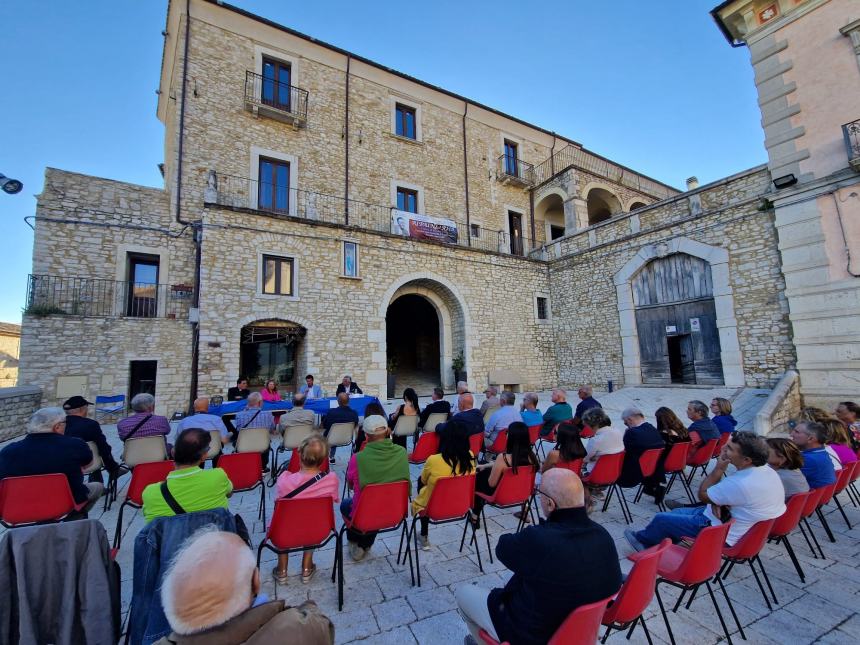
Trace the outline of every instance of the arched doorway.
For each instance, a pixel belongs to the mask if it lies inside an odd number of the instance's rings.
[[[425,297],[415,294],[406,294],[398,297],[389,304],[386,317],[387,358],[389,365],[396,364],[394,372],[397,397],[405,387],[413,387],[420,396],[426,396],[432,393],[432,389],[440,385],[440,354],[441,346],[439,317],[435,308]]]
[[[639,201],[634,201],[634,202],[630,204],[629,211],[631,212],[637,210],[637,209],[645,207],[647,205],[643,202]]]
[[[547,243],[562,237],[565,235],[565,227],[564,204],[561,196],[553,192],[540,200],[535,207],[535,218],[539,221],[543,221],[545,229],[545,239]]]
[[[302,342],[307,330],[299,324],[283,320],[268,319],[255,321],[244,326],[241,331],[240,342],[240,374],[248,379],[251,387],[263,387],[270,377],[278,381],[281,392],[295,392],[298,373],[298,360]]]
[[[622,211],[622,206],[620,201],[616,195],[606,189],[600,188],[592,188],[587,195],[588,226],[590,226],[607,220]]]
[[[713,283],[710,263],[703,259],[683,253],[676,253],[648,262],[633,278],[631,285],[641,360],[642,382],[654,384],[684,383],[689,384],[722,385],[723,381],[720,340],[713,295]]]

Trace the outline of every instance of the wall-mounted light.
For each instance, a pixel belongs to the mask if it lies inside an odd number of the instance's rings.
[[[198,91],[198,87],[196,77],[194,80],[193,96],[196,98],[199,96]]]
[[[777,178],[773,180],[773,184],[777,189],[781,189],[789,187],[797,183],[797,179],[794,174],[789,174]]]
[[[363,136],[362,129],[359,129],[358,138],[358,143],[361,144],[362,144],[363,140]]]

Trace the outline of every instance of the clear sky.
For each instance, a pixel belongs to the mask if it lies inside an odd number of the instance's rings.
[[[706,183],[766,161],[748,51],[730,47],[707,13],[718,0],[616,0],[610,3],[586,0],[494,1],[439,0],[419,3],[324,1],[232,0],[242,8],[576,140],[596,152],[680,188],[691,174]],[[24,181],[24,190],[16,196],[0,195],[2,266],[0,285],[0,321],[20,322],[31,261],[33,232],[22,219],[35,213],[35,197],[42,189],[45,166],[153,186],[163,185],[156,165],[163,161],[163,129],[155,113],[167,0],[89,0],[80,3],[63,0],[4,0],[0,28],[0,125],[0,172]]]

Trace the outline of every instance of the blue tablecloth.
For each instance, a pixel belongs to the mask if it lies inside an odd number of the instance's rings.
[[[210,405],[208,413],[220,416],[229,413],[235,413],[245,409],[247,401],[243,400],[224,403],[220,405]],[[320,399],[311,399],[306,402],[304,408],[312,411],[317,414],[323,415],[331,409],[331,402],[337,399],[334,397]],[[367,405],[373,402],[380,403],[376,396],[361,396],[350,399],[349,405],[359,416],[363,416]],[[294,406],[289,400],[275,402],[263,402],[263,410],[289,410]]]

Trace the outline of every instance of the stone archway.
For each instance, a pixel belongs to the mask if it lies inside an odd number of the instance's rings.
[[[586,199],[589,226],[608,220],[615,215],[622,212],[623,207],[618,197],[612,192],[604,188],[595,187],[588,191]]]
[[[543,223],[545,239],[547,244],[562,237],[567,233],[566,229],[565,218],[564,201],[561,195],[557,192],[551,192],[540,199],[535,206],[535,219]]]
[[[306,328],[301,324],[291,321],[279,319],[260,319],[249,321],[241,327],[239,338],[239,374],[249,380],[249,385],[256,388],[264,385],[266,380],[272,378],[277,381],[282,393],[295,392],[299,374],[303,374],[305,349],[303,340],[306,334]]]

